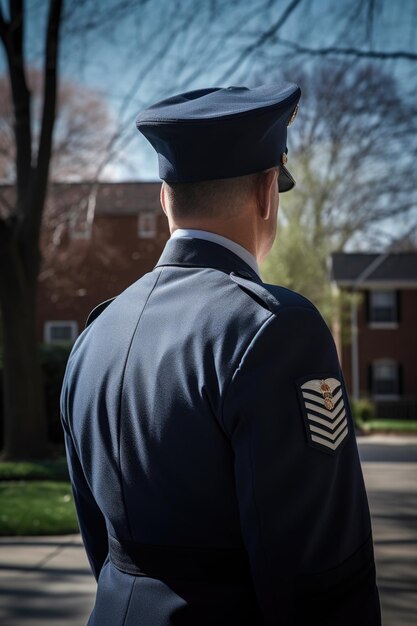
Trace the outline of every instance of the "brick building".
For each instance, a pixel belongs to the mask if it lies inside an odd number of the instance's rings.
[[[417,418],[417,252],[394,252],[387,255],[337,253],[332,255],[332,278],[337,288],[351,293],[356,291],[359,297],[357,308],[357,338],[355,343],[355,332],[350,332],[355,306],[350,312],[338,337],[339,351],[348,388],[351,395],[374,399],[379,417]],[[355,394],[355,375],[357,388]],[[339,337],[345,337],[344,342]]]
[[[60,183],[50,185],[42,232],[43,262],[39,278],[38,319],[38,335],[41,342],[72,342],[82,330],[89,312],[99,303],[118,294],[129,285],[154,267],[169,236],[167,221],[160,206],[159,196],[160,182],[125,182],[121,183],[100,183],[96,188],[86,183]],[[379,416],[417,417],[417,252],[389,254],[364,280],[357,281],[379,256],[375,254],[357,254],[337,253],[332,255],[332,280],[337,288],[348,292],[357,291],[361,297],[357,310],[357,368],[352,367],[353,343],[351,339],[349,314],[335,336],[348,388],[352,395],[352,371],[356,371],[357,396],[375,399]],[[10,186],[1,186],[1,193],[12,205],[14,189]]]
[[[48,342],[73,341],[83,329],[87,315],[97,304],[118,294],[130,284],[152,269],[158,259],[169,236],[167,221],[160,206],[159,197],[160,183],[131,182],[127,183],[100,183],[96,191],[90,184],[52,184],[49,193],[43,226],[42,249],[44,260],[39,279],[38,320],[39,341]]]

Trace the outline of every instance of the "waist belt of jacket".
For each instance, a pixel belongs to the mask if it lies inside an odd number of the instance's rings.
[[[135,576],[145,576],[153,578],[213,582],[250,582],[251,578],[250,569],[248,558],[244,550],[224,548],[173,546],[163,546],[146,544],[124,540],[120,541],[109,535],[109,552],[110,560],[119,570]]]

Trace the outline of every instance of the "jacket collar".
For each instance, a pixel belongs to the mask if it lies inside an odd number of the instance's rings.
[[[223,246],[213,242],[197,238],[181,238],[168,239],[160,258],[155,267],[174,266],[210,268],[217,269],[229,274],[233,272],[261,283],[260,278],[252,268],[241,258]]]

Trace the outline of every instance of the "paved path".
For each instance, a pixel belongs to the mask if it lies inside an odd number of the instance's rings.
[[[374,436],[358,439],[371,510],[373,523],[378,578],[383,610],[383,626],[417,626],[417,437],[398,437]],[[72,535],[65,537],[23,538],[0,538],[0,624],[7,626],[85,626],[94,601],[95,582],[90,572],[80,537]]]
[[[372,517],[378,583],[381,599],[383,618],[383,626],[417,626],[417,436],[389,437],[380,435],[358,439],[362,463]]]
[[[96,584],[91,574],[80,536],[72,535],[63,537],[0,538],[0,624],[7,626],[84,626],[93,606]]]

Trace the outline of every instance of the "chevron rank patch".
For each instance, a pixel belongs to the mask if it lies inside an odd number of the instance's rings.
[[[312,379],[299,383],[299,389],[308,439],[312,446],[333,455],[346,439],[349,432],[346,410],[341,380],[331,377]]]

